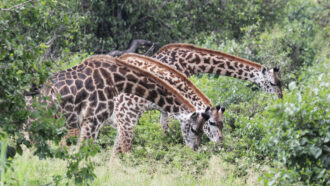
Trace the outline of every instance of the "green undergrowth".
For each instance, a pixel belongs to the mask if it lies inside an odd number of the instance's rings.
[[[165,163],[164,160],[156,161],[148,161],[134,165],[127,163],[134,152],[121,157],[113,155],[112,149],[102,151],[91,159],[95,168],[94,172],[97,176],[93,182],[85,182],[94,185],[182,185],[255,185],[259,183],[258,179],[263,172],[269,168],[265,166],[254,164],[247,165],[244,160],[236,160],[240,163],[245,163],[244,171],[247,172],[243,175],[237,175],[243,167],[239,168],[235,164],[229,163],[223,160],[220,154],[210,156],[206,162],[207,166],[197,174],[186,169],[195,169],[194,163],[189,164],[189,167],[184,168],[180,167],[180,161],[168,162]],[[63,160],[49,158],[41,160],[34,156],[29,152],[24,152],[24,154],[16,156],[11,164],[13,168],[7,171],[4,175],[7,185],[74,185],[74,181],[65,175],[66,171],[67,162]],[[186,149],[182,151],[189,152],[183,157],[189,159],[184,161],[192,162],[198,160],[191,157],[199,156],[197,152],[193,152]],[[179,155],[171,154],[178,159]],[[174,147],[172,150],[176,150]]]

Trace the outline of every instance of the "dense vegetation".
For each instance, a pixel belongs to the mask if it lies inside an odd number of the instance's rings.
[[[142,185],[147,184],[257,184],[311,184],[330,185],[330,124],[329,107],[330,103],[329,74],[329,4],[327,0],[244,0],[166,1],[162,0],[132,1],[69,0],[64,2],[49,0],[0,0],[0,7],[0,140],[0,184],[11,185],[69,184],[87,182],[98,185],[106,183],[119,184],[127,184],[138,182]],[[84,146],[78,153],[69,155],[65,149],[59,149],[57,144],[66,131],[63,127],[63,119],[55,119],[51,116],[57,108],[46,109],[39,103],[33,104],[36,109],[32,114],[25,106],[24,93],[30,89],[32,84],[38,88],[52,73],[73,66],[89,55],[103,53],[116,49],[126,49],[133,39],[144,39],[159,43],[157,48],[167,43],[180,42],[192,43],[204,47],[226,52],[258,62],[269,67],[279,66],[284,92],[283,100],[265,93],[252,83],[231,78],[206,75],[195,76],[190,79],[215,103],[226,106],[224,140],[223,144],[216,146],[203,137],[203,146],[196,152],[184,147],[177,120],[172,122],[168,133],[164,134],[159,124],[159,112],[153,111],[145,114],[141,119],[136,129],[132,152],[118,157],[110,156],[116,131],[110,127],[105,127],[102,131],[97,143]],[[23,137],[21,129],[28,116],[36,119],[31,129],[32,137],[36,142],[33,148]],[[26,145],[33,154],[26,150],[22,156],[22,144]],[[144,54],[148,48],[141,48],[138,52]],[[127,174],[138,175],[140,179],[134,176],[126,178]],[[40,178],[40,172],[46,172],[46,176]],[[119,176],[122,180],[113,178]]]

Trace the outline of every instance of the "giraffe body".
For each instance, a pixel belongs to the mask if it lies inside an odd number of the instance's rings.
[[[44,86],[41,91],[42,95],[50,97],[50,104],[58,103],[60,112],[66,117],[66,125],[68,129],[76,128],[80,128],[78,147],[83,140],[91,138],[96,139],[99,131],[105,121],[110,120],[114,106],[114,99],[121,93],[131,94],[145,99],[157,105],[166,112],[171,112],[176,113],[181,122],[194,130],[200,130],[205,122],[208,118],[208,112],[201,111],[197,111],[193,105],[173,87],[163,80],[144,70],[142,70],[121,60],[103,55],[89,57],[77,66],[55,74],[52,77]],[[187,131],[186,140],[189,146],[196,146],[198,142],[198,136],[191,131]],[[29,124],[28,122],[23,128],[27,129]],[[135,104],[135,98],[131,101]],[[60,101],[56,98],[61,97]],[[124,133],[125,131],[118,130]]]

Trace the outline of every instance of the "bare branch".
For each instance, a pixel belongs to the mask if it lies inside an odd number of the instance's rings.
[[[120,56],[126,53],[134,53],[137,49],[139,47],[143,45],[149,45],[153,46],[151,48],[155,47],[154,46],[154,45],[158,45],[158,43],[155,43],[150,41],[138,39],[137,40],[133,40],[129,48],[129,49],[121,51],[117,50],[112,51],[107,54],[108,55],[115,57],[116,56]],[[150,48],[148,51],[149,52]]]
[[[1,9],[0,11],[9,11],[16,8],[22,7],[26,4],[35,0],[29,0],[23,3],[18,4],[6,9]]]
[[[154,42],[151,47],[143,54],[146,55],[149,53],[149,52],[154,51],[155,47],[155,46]]]
[[[45,60],[49,58],[50,57],[52,57],[52,53],[51,55],[53,48],[52,50],[52,46],[55,40],[60,37],[58,34],[60,32],[64,29],[67,28],[63,25],[59,25],[61,26],[57,27],[52,38],[46,42],[45,41],[45,45],[49,46],[48,47],[48,50],[45,52],[43,56],[45,58],[42,60]]]

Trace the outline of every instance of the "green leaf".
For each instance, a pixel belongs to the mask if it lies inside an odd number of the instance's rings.
[[[310,149],[310,151],[315,158],[317,159],[321,156],[322,152],[322,149],[318,148],[320,147],[312,146]]]
[[[19,70],[15,73],[18,75],[22,74],[24,72],[21,70]]]

